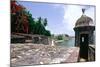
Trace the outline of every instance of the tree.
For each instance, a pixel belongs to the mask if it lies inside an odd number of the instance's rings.
[[[29,33],[32,34],[34,33],[35,23],[35,18],[32,18],[32,15],[29,11],[27,12],[29,24]]]
[[[43,25],[46,26],[47,26],[47,18],[45,18],[44,21]]]
[[[63,36],[61,35],[60,35],[56,38],[59,40],[63,40]]]
[[[25,7],[19,4],[16,4],[16,1],[12,2],[14,1],[11,1],[11,32],[21,33],[32,34],[36,34],[48,36],[51,36],[51,34],[49,30],[45,30],[47,29],[45,28],[47,25],[47,18],[44,18],[44,19],[40,17],[38,18],[36,19],[38,20],[34,20],[37,18],[33,18],[31,13],[25,9]]]
[[[51,34],[49,30],[46,30],[45,33],[46,36],[51,36]]]
[[[21,6],[23,5],[17,4],[15,3],[18,1],[11,1],[11,32],[22,33],[28,33],[28,21],[26,13],[25,7]]]

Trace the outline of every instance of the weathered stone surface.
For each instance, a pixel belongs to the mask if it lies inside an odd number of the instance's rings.
[[[11,44],[11,65],[13,66],[28,65],[44,64],[49,64],[58,63],[62,63],[66,62],[64,63],[69,62],[77,62],[78,56],[78,54],[79,48],[75,47],[70,47],[70,48],[58,46],[43,45],[41,44]]]

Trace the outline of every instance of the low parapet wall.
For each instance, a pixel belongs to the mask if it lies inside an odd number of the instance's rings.
[[[16,33],[17,34],[12,34],[11,37],[11,43],[31,43],[38,44],[51,45],[52,43],[52,39],[50,37],[42,35],[36,35],[28,34]]]

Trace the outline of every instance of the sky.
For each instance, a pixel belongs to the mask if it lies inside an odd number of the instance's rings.
[[[42,17],[43,18],[47,18],[48,22],[48,24],[46,28],[48,30],[52,33],[50,34],[57,34],[55,35],[60,34],[67,34],[71,36],[74,36],[75,34],[74,30],[73,29],[75,26],[75,24],[78,18],[80,18],[82,14],[82,8],[83,8],[87,9],[85,11],[85,15],[86,15],[92,18],[94,22],[95,25],[95,6],[86,5],[82,5],[66,4],[48,3],[30,2],[32,1],[28,2],[30,1],[22,1],[18,2],[18,3],[24,6],[24,8],[25,6],[27,10],[30,11],[30,12],[34,18]]]

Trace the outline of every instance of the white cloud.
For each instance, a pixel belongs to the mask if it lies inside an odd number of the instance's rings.
[[[63,24],[65,28],[69,35],[70,34],[74,35],[74,30],[73,29],[76,21],[81,15],[81,10],[78,6],[74,5],[66,5],[64,8],[64,14],[63,19],[64,17],[63,22]]]

